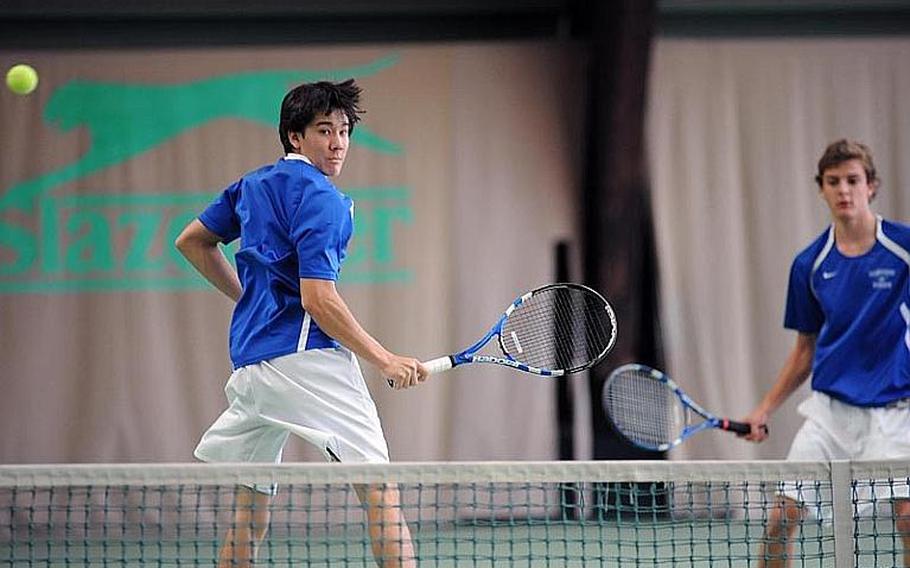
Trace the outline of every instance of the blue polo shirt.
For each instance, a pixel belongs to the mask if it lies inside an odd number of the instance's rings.
[[[833,225],[796,256],[791,269],[784,326],[790,329],[817,335],[812,371],[812,388],[848,403],[859,406],[882,406],[901,398],[910,397],[910,292],[908,281],[910,258],[910,227],[877,218],[876,243],[864,254],[854,257],[843,256],[836,248]]]
[[[332,184],[325,175],[302,156],[290,154],[275,163],[248,173],[221,193],[199,217],[200,222],[227,243],[240,239],[240,245],[235,257],[242,293],[235,307],[230,328],[230,355],[235,368],[303,350],[338,347],[338,343],[322,331],[301,306],[299,278],[337,280],[353,229],[353,202]]]

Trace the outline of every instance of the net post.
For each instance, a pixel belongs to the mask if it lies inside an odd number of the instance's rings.
[[[855,555],[854,544],[854,528],[852,490],[852,463],[847,460],[839,460],[830,462],[834,537],[835,568],[853,568]]]

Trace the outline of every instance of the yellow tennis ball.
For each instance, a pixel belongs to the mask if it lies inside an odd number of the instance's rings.
[[[13,92],[20,95],[25,95],[34,91],[38,83],[38,75],[34,68],[25,64],[17,64],[10,68],[6,75],[6,82],[9,89]]]

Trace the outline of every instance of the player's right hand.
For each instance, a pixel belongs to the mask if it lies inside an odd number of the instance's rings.
[[[741,421],[751,426],[751,433],[740,436],[747,440],[758,443],[764,441],[768,436],[768,430],[767,425],[768,417],[767,413],[760,409],[756,409]]]
[[[419,360],[409,357],[405,357],[393,355],[391,359],[380,371],[394,389],[399,390],[414,387],[425,381],[429,377],[429,373]]]

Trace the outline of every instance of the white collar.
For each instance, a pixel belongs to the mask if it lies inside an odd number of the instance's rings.
[[[297,153],[291,152],[286,155],[284,159],[293,160],[300,160],[305,162],[313,166],[313,162],[309,158],[304,155]]]

